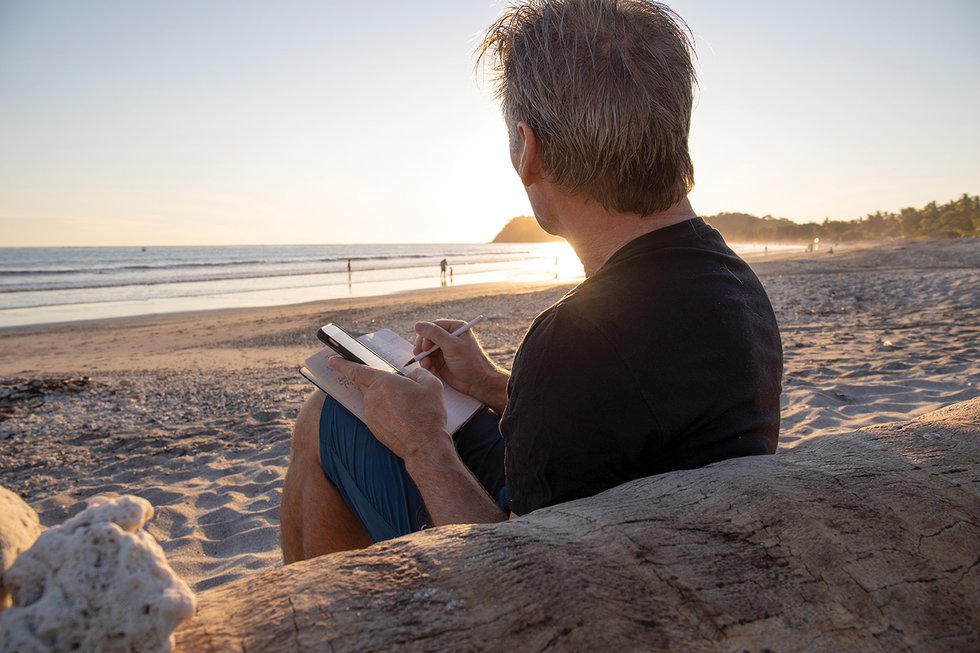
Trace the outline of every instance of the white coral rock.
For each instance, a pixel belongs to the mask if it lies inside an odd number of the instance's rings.
[[[16,494],[0,486],[0,612],[10,605],[9,591],[6,586],[5,575],[19,554],[30,547],[42,531],[37,513],[31,508]]]
[[[13,598],[13,606],[0,614],[0,653],[23,653],[63,651],[142,652],[170,652],[173,647],[172,632],[180,622],[191,617],[195,608],[194,595],[183,581],[171,570],[159,545],[141,526],[154,514],[147,500],[131,496],[93,500],[85,510],[65,522],[42,533],[32,547],[18,556],[4,578]]]

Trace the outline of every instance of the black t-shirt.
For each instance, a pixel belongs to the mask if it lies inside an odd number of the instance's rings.
[[[647,233],[618,250],[598,271],[534,320],[515,358],[501,430],[506,445],[505,470],[510,509],[519,516],[542,507],[595,494],[630,480],[672,470],[695,468],[723,459],[774,452],[777,444],[782,365],[781,343],[773,310],[763,287],[748,265],[730,250],[718,232],[698,218]]]

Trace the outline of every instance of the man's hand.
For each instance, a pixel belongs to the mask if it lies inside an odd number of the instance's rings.
[[[443,320],[431,322],[418,322],[415,327],[418,335],[413,353],[418,354],[438,345],[440,349],[420,362],[421,366],[440,377],[453,388],[486,404],[499,413],[503,412],[507,402],[506,387],[509,374],[491,361],[484,351],[472,329],[458,336],[453,336],[451,332],[466,324],[460,320]]]
[[[506,520],[508,515],[500,510],[460,459],[447,430],[442,383],[427,370],[415,368],[406,377],[347,361],[337,355],[328,359],[329,366],[359,386],[364,397],[367,426],[378,440],[405,462],[406,469],[418,488],[434,525],[454,523],[491,523]]]
[[[428,451],[436,451],[452,440],[447,431],[442,382],[427,371],[418,367],[403,376],[348,361],[338,356],[332,356],[327,361],[330,367],[345,376],[360,388],[364,397],[367,425],[376,438],[397,456],[407,463]]]

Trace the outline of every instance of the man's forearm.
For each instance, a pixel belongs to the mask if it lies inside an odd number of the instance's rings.
[[[406,469],[418,488],[434,525],[481,523],[493,523],[507,520],[508,514],[500,509],[456,454],[450,437],[426,451],[421,452],[412,459],[405,460]]]
[[[496,414],[502,414],[507,405],[507,387],[510,376],[509,372],[495,365],[493,370],[487,373],[485,378],[481,384],[478,392],[474,394],[474,397],[491,408]]]

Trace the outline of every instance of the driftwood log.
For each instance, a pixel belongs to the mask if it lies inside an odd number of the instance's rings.
[[[539,511],[521,519],[497,525],[442,527],[354,552],[328,556],[249,577],[201,594],[198,614],[177,632],[178,651],[565,650],[675,650],[679,651],[848,650],[925,651],[980,650],[980,398],[911,421],[864,429],[851,434],[812,439],[772,457],[749,458],[639,480],[590,498]]]

